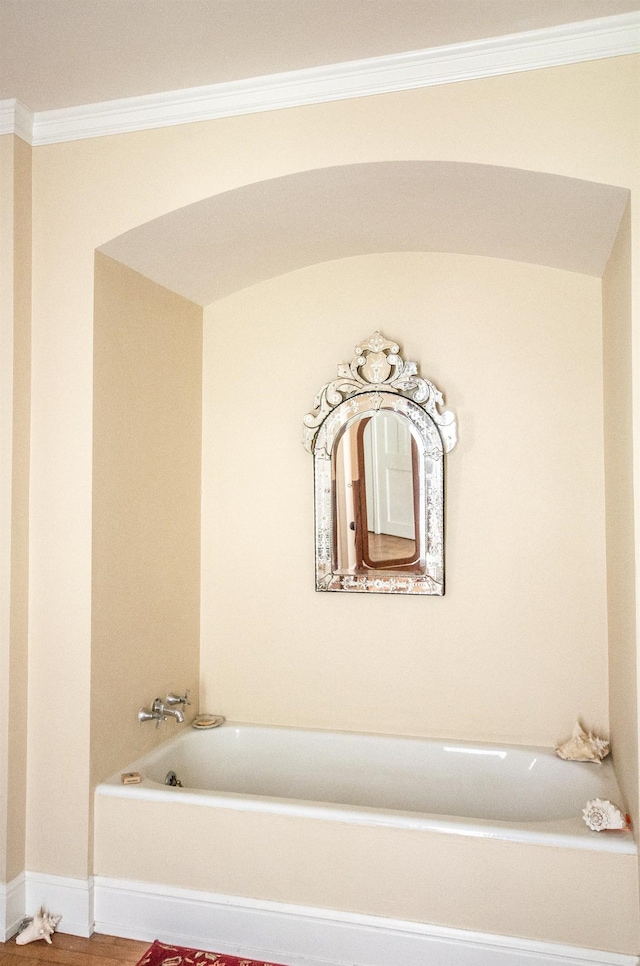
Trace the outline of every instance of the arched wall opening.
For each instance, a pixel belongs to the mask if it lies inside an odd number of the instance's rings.
[[[104,723],[106,694],[113,714],[113,685],[127,667],[127,691],[117,698],[129,708],[134,695],[199,684],[201,707],[241,720],[551,744],[582,714],[586,725],[603,731],[636,709],[629,664],[632,584],[617,594],[615,658],[607,651],[612,597],[607,595],[607,557],[629,543],[620,524],[611,525],[609,511],[630,476],[627,460],[619,459],[604,482],[613,425],[602,381],[619,411],[630,410],[630,389],[606,373],[631,364],[624,347],[627,322],[624,223],[613,269],[606,269],[629,193],[620,188],[512,169],[454,163],[392,162],[323,169],[250,185],[172,212],[103,246],[96,256],[92,727],[93,779],[99,780],[158,740],[135,723],[120,728],[118,743]],[[317,389],[351,353],[354,344],[376,328],[400,342],[404,357],[418,359],[422,373],[442,386],[461,423],[461,445],[450,458],[447,522],[449,591],[442,601],[334,599],[330,605],[313,591],[311,466],[299,442],[301,419]],[[637,809],[637,756],[631,727],[625,724],[620,754],[629,804]],[[602,274],[609,294],[602,311]]]
[[[625,189],[564,176],[495,165],[446,161],[374,161],[313,169],[244,185],[167,213],[100,246],[100,251],[199,305],[206,306],[244,288],[313,264],[359,255],[400,251],[453,252],[519,261],[602,277],[629,194]]]

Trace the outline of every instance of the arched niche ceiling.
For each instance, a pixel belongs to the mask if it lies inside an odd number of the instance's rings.
[[[610,253],[628,197],[627,189],[554,175],[516,169],[454,162],[397,161],[376,162],[310,170],[248,185],[204,199],[135,228],[101,247],[102,252],[200,305],[206,305],[245,287],[313,264],[363,254],[408,251],[451,252],[517,260],[601,277]]]

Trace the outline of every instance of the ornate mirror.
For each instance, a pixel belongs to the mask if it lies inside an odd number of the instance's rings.
[[[456,422],[452,411],[439,412],[444,397],[432,383],[418,375],[416,362],[403,362],[398,345],[377,332],[356,347],[352,363],[338,365],[338,378],[322,387],[315,399],[313,409],[304,419],[304,446],[314,456],[316,590],[433,595],[444,595],[444,454],[450,452],[457,442]]]

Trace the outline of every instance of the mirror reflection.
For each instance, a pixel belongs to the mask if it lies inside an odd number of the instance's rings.
[[[334,562],[335,571],[343,573],[382,570],[415,571],[419,566],[423,550],[420,539],[421,461],[418,457],[418,441],[414,438],[406,419],[391,411],[379,411],[358,418],[347,425],[334,450],[332,473],[336,515]]]

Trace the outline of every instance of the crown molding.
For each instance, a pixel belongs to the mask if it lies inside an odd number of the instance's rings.
[[[17,102],[13,99],[9,100],[0,100],[0,135],[11,134],[15,134],[15,112]]]
[[[0,133],[14,133],[34,146],[84,139],[359,97],[401,91],[606,58],[640,52],[640,11],[620,15],[425,50],[385,56],[178,91],[168,92],[41,112],[31,112],[18,101],[0,101]]]
[[[0,100],[0,135],[7,134],[15,134],[28,143],[33,145],[33,135],[34,115],[31,111],[18,101],[14,99]]]

